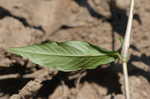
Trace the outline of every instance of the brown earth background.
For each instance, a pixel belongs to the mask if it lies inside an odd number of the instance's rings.
[[[89,70],[82,72],[70,72],[68,73],[60,72],[42,67],[32,63],[28,60],[7,52],[6,49],[12,47],[19,47],[32,44],[45,42],[46,41],[57,41],[76,40],[87,41],[89,42],[111,50],[115,50],[119,49],[120,45],[118,38],[123,37],[125,32],[128,16],[127,12],[129,9],[129,0],[0,0],[0,99],[69,99],[124,99],[123,92],[123,80],[122,69],[120,64],[114,64],[101,66],[94,70]],[[150,0],[135,0],[135,9],[133,25],[131,45],[130,52],[130,59],[128,64],[129,72],[130,87],[131,95],[132,99],[150,99]]]

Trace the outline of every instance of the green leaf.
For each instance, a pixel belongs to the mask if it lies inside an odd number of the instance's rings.
[[[31,60],[34,63],[41,65],[51,67],[49,68],[54,68],[61,71],[71,71],[87,69],[94,69],[100,65],[110,63],[116,60],[117,57],[118,59],[118,53],[113,51],[109,51],[88,43],[87,42],[77,41],[68,41],[64,42],[50,42],[43,44],[37,44],[25,47],[17,48],[11,48],[7,50],[18,55],[20,55]]]

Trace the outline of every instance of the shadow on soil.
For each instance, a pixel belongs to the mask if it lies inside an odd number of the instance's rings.
[[[142,76],[145,77],[150,83],[150,71],[145,71],[142,69],[138,68],[138,66],[134,65],[133,62],[136,62],[134,61],[144,63],[145,65],[150,67],[150,56],[145,56],[147,55],[143,54],[140,56],[131,55],[131,59],[130,57],[131,60],[129,60],[129,66],[131,66],[132,71],[129,72],[129,75],[132,76]]]
[[[94,70],[87,71],[87,72],[86,76],[83,77],[80,82],[81,84],[85,82],[93,83],[91,82],[93,82],[108,89],[108,94],[114,93],[119,94],[117,93],[121,93],[121,86],[119,82],[119,78],[117,74],[117,73],[114,72],[110,69],[112,68],[107,67],[109,68],[102,69],[102,68]],[[47,97],[54,92],[56,88],[57,87],[62,84],[61,82],[63,81],[67,87],[68,86],[70,88],[76,87],[76,80],[77,80],[79,76],[76,78],[72,80],[69,80],[70,73],[59,72],[58,75],[57,75],[51,80],[50,80],[43,82],[43,87],[39,90],[38,94],[39,93],[37,97],[45,97],[49,98]]]
[[[124,36],[124,35],[126,28],[128,18],[127,14],[127,10],[119,8],[116,4],[116,1],[114,0],[110,0],[110,2],[108,2],[109,8],[110,13],[111,11],[111,16],[109,17],[107,17],[97,12],[88,2],[88,0],[75,0],[76,3],[81,6],[85,8],[89,11],[89,14],[93,17],[94,17],[98,19],[102,19],[102,20],[110,23],[112,27],[112,32],[115,32],[122,36]],[[134,19],[138,21],[140,23],[138,24],[142,24],[142,22],[139,15],[138,14],[134,14]]]
[[[8,78],[4,79],[0,79],[0,93],[3,93],[4,95],[8,94],[11,95],[18,92],[18,90],[20,90],[30,79],[22,78],[21,76],[17,78],[6,79]],[[13,74],[19,73],[20,75],[24,75],[24,74],[32,72],[28,69],[24,67],[26,66],[21,66],[20,64],[16,63],[17,64],[13,64],[9,67],[3,68],[5,67],[0,68],[0,76],[4,75]]]
[[[43,28],[41,27],[43,26],[36,26],[30,25],[24,17],[17,16],[13,14],[8,10],[0,6],[0,19],[2,19],[6,17],[11,17],[19,21],[26,27],[32,28],[40,31],[44,33],[45,32]]]

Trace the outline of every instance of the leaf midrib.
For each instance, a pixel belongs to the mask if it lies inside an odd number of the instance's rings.
[[[12,50],[15,51],[23,53],[35,54],[44,55],[51,56],[55,56],[64,57],[62,56],[67,57],[91,57],[104,56],[110,56],[106,54],[100,54],[102,55],[98,54],[100,55],[66,55],[60,54],[62,55],[58,54],[55,55],[53,54],[40,53],[32,52],[24,51]]]

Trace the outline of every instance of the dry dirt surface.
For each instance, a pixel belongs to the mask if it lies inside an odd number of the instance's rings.
[[[66,73],[53,70],[40,66],[33,64],[28,60],[12,54],[7,52],[6,49],[12,47],[19,47],[23,46],[37,43],[41,43],[49,40],[52,41],[57,41],[76,40],[87,41],[91,43],[99,45],[103,47],[111,50],[115,50],[119,49],[120,45],[119,41],[117,39],[124,36],[125,31],[126,27],[129,4],[129,0],[0,0],[0,99],[125,99],[123,95],[123,82],[122,69],[120,64],[114,64],[102,66],[94,70],[89,70],[82,72],[70,72]],[[132,99],[150,99],[150,30],[150,0],[136,0],[135,8],[135,12],[134,16],[132,42],[130,50],[129,71],[130,88]]]

